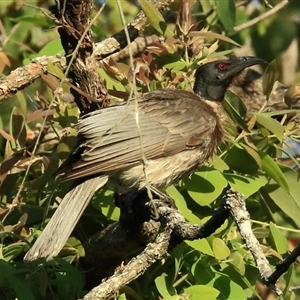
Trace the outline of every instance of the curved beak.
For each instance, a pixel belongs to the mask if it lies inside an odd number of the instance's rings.
[[[264,60],[253,56],[245,56],[243,57],[235,57],[232,59],[232,63],[228,71],[228,77],[233,76],[246,68],[250,67],[254,65],[261,64],[265,64],[268,62]]]

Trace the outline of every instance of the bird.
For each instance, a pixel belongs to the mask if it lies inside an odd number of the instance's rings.
[[[235,77],[239,75],[245,68],[258,64],[266,63],[262,59],[252,56],[237,57],[233,56],[227,59],[214,61],[203,64],[196,70],[193,91],[189,91],[174,89],[164,89],[147,92],[130,101],[110,106],[87,114],[79,118],[77,125],[78,133],[78,143],[74,150],[58,170],[62,181],[74,180],[70,190],[64,197],[49,222],[33,245],[25,255],[24,260],[28,262],[41,258],[49,260],[58,255],[72,232],[80,217],[96,191],[107,183],[115,192],[124,193],[149,187],[162,190],[183,178],[191,175],[213,155],[223,139],[224,135],[222,112],[222,103],[226,91]]]

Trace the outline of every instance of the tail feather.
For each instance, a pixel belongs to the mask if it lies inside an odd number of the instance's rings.
[[[84,211],[97,189],[101,188],[108,180],[108,176],[106,176],[89,179],[78,185],[69,191],[65,196],[47,225],[32,247],[27,253],[24,258],[25,261],[32,261],[38,258],[45,258],[48,260],[58,255],[65,244],[68,238],[71,234],[80,217]]]

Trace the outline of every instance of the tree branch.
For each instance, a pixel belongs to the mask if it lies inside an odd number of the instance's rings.
[[[242,237],[245,242],[247,247],[251,253],[255,261],[261,277],[262,281],[279,295],[283,294],[280,289],[276,287],[276,285],[267,281],[269,277],[272,273],[269,263],[264,254],[257,239],[256,239],[251,228],[250,216],[246,208],[245,203],[243,196],[232,189],[230,189],[227,193],[225,200],[225,204],[230,211],[230,213],[237,226]]]
[[[169,246],[169,242],[171,237],[171,228],[166,227],[164,231],[159,235],[155,243],[150,243],[141,254],[135,257],[125,266],[121,266],[115,273],[115,274],[99,285],[92,289],[89,293],[84,296],[83,300],[107,299],[111,299],[117,297],[121,288],[141,275],[155,262],[161,260],[166,254]]]
[[[45,56],[33,59],[31,63],[26,66],[18,68],[5,78],[0,78],[0,103],[7,98],[12,96],[29,85],[35,80],[48,71],[47,65],[49,61],[60,68],[61,70],[65,71],[67,67],[66,61],[64,57],[59,55],[55,56],[51,56],[47,57]],[[128,57],[128,51],[124,49],[125,51],[119,54],[117,52],[128,46],[126,40],[125,31],[123,30],[109,38],[94,45],[92,57],[96,62],[109,57],[111,54],[116,61],[119,55],[122,57]],[[141,37],[135,41],[133,40],[140,36],[149,24],[147,19],[143,12],[140,12],[132,22],[127,27],[130,34],[130,38],[134,42],[130,45],[137,50],[136,54],[143,51],[147,45],[151,44],[152,42],[149,37]],[[152,3],[159,11],[163,11],[170,4],[171,0],[160,1],[156,0]]]
[[[245,23],[234,27],[234,30],[236,33],[255,25],[256,24],[266,19],[275,14],[280,10],[287,5],[289,1],[288,0],[284,0],[280,2],[268,11],[265,13]]]

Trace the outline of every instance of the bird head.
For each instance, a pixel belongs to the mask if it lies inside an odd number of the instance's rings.
[[[233,56],[226,60],[218,60],[201,65],[197,70],[195,74],[195,82],[193,90],[198,95],[208,100],[215,101],[223,101],[225,93],[227,89],[236,76],[246,68],[254,65],[259,64],[266,63],[265,61],[259,58],[250,56],[238,57]]]

